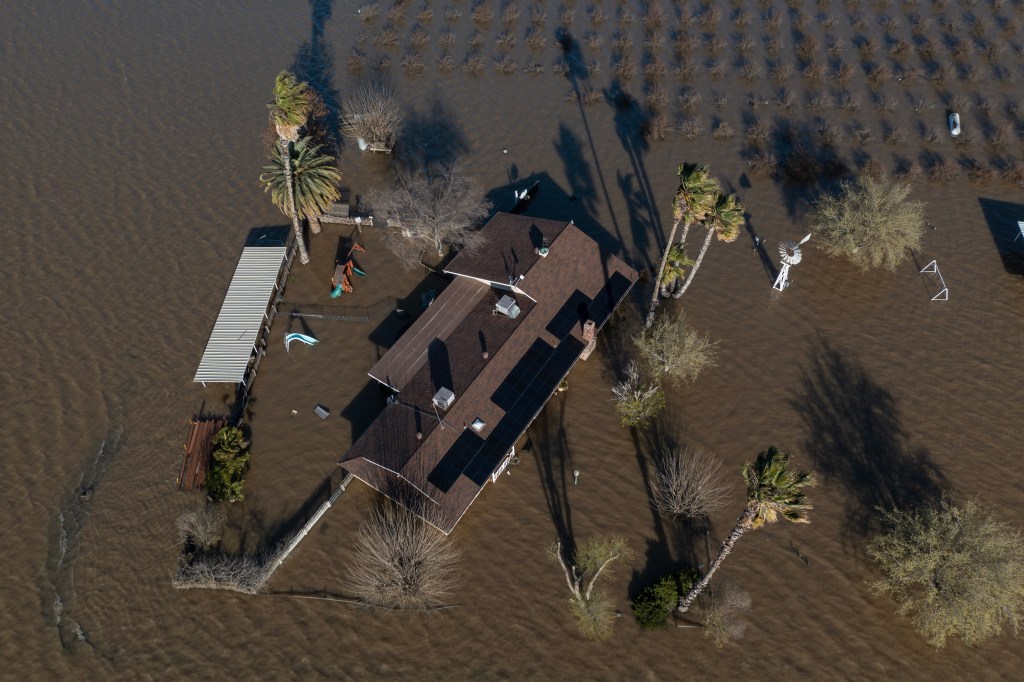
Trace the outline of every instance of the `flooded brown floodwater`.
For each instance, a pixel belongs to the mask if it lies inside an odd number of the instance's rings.
[[[598,0],[608,21],[592,24],[587,3],[570,1],[574,63],[568,78],[553,74],[560,4],[543,0],[545,46],[532,52],[525,39],[531,4],[521,1],[511,60],[544,65],[543,75],[495,73],[501,20],[479,27],[485,74],[437,73],[446,3],[433,2],[422,76],[408,79],[402,67],[420,6],[412,1],[392,50],[375,45],[385,19],[363,26],[352,3],[303,3],[3,3],[0,25],[5,236],[0,256],[8,308],[2,369],[4,537],[0,654],[9,678],[341,677],[562,679],[1011,678],[1024,666],[1020,645],[1009,635],[972,650],[958,644],[936,653],[865,586],[877,573],[862,553],[874,506],[905,503],[936,490],[990,504],[1016,526],[1024,526],[1020,396],[1024,283],[1005,254],[1024,203],[1021,190],[996,182],[915,183],[931,222],[918,263],[937,259],[950,288],[949,302],[936,302],[912,262],[892,274],[859,272],[809,246],[790,289],[777,296],[747,234],[733,245],[714,244],[685,302],[688,318],[720,342],[720,366],[670,396],[666,420],[680,439],[714,450],[733,470],[771,443],[794,451],[797,462],[821,474],[811,526],[769,528],[744,538],[719,574],[750,592],[749,628],[739,643],[718,651],[695,629],[641,633],[629,616],[628,595],[650,574],[679,563],[705,560],[702,545],[651,513],[647,498],[648,438],[617,427],[609,391],[620,345],[609,328],[599,354],[572,371],[569,391],[552,402],[530,432],[534,450],[477,501],[454,535],[465,556],[457,608],[426,617],[362,614],[341,604],[279,597],[175,592],[168,583],[178,555],[172,522],[189,500],[173,488],[188,416],[220,399],[190,382],[248,229],[285,222],[259,188],[260,134],[272,77],[295,62],[344,95],[353,45],[371,66],[387,53],[397,91],[413,113],[400,158],[458,150],[501,208],[510,204],[510,182],[538,176],[544,186],[531,212],[575,222],[640,269],[654,262],[668,220],[677,162],[702,160],[741,199],[767,245],[804,235],[805,195],[774,181],[747,177],[743,136],[756,121],[814,127],[819,116],[839,129],[838,155],[851,165],[871,158],[891,168],[908,160],[1001,163],[1020,158],[1018,94],[1006,77],[1021,79],[1021,38],[1005,22],[1022,20],[1021,3],[965,6],[797,2],[773,29],[753,1],[724,5],[716,28],[693,25],[695,75],[682,85],[672,35],[679,14],[700,9],[665,2],[666,19],[644,47],[643,22],[616,19],[631,4]],[[284,526],[318,491],[379,400],[364,375],[399,326],[320,323],[321,347],[269,354],[256,388],[254,456],[247,503],[233,511],[233,541],[252,549]],[[605,584],[624,615],[608,644],[582,642],[566,609],[563,579],[545,552],[560,526],[581,538],[595,532],[624,534],[637,554]],[[273,590],[336,591],[352,535],[374,496],[357,483],[274,578]],[[935,18],[925,32],[941,60],[959,26],[984,15],[970,64],[953,64],[940,85],[909,70],[928,71],[912,53],[880,89],[894,99],[893,113],[876,114],[864,73],[887,60],[892,41],[917,43],[907,11]],[[694,140],[640,141],[636,110],[616,109],[603,94],[614,78],[614,32],[632,35],[630,90],[639,97],[661,82],[670,122],[697,117],[707,130]],[[842,37],[853,81],[808,86],[793,48],[807,33],[818,37],[822,63],[829,40]],[[358,283],[362,304],[413,292],[423,276],[403,273],[371,238],[370,277]],[[349,145],[340,164],[355,195],[386,179],[389,160],[363,158]],[[778,104],[764,41],[776,35],[795,71],[786,84],[797,101],[788,111]],[[957,96],[968,137],[957,147],[944,136],[945,103]],[[461,66],[473,41],[468,2],[451,0],[462,11],[452,55]],[[860,97],[859,107],[812,112],[809,101],[819,93]],[[741,79],[737,45],[751,37],[761,77]],[[337,231],[313,241],[314,267],[328,271]],[[724,535],[741,505],[739,472],[732,508],[713,520],[716,537]],[[644,51],[650,49],[667,70],[645,86]],[[571,84],[598,93],[586,107],[564,101]],[[686,86],[703,98],[692,111],[680,111],[675,99]],[[285,297],[327,298],[315,284],[299,284]],[[898,147],[882,142],[890,125],[906,129],[908,142]],[[870,37],[880,48],[863,67],[856,45]],[[710,136],[721,118],[738,132],[731,140]],[[328,401],[335,417],[320,423],[309,410]],[[983,60],[981,37],[1009,48]],[[592,30],[605,38],[595,49],[578,41]],[[993,147],[984,141],[1008,124],[1010,135]],[[799,131],[772,153],[814,136]],[[732,22],[734,10],[750,10],[753,23]],[[78,500],[81,486],[95,489],[90,502]]]

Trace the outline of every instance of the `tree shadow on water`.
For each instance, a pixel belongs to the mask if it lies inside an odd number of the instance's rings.
[[[307,127],[315,139],[326,142],[331,151],[336,154],[341,150],[341,109],[337,90],[334,85],[334,63],[333,50],[325,38],[324,32],[327,21],[331,18],[333,0],[309,0],[311,12],[311,38],[300,46],[293,60],[292,70],[300,81],[305,81],[321,98],[325,109],[320,116],[315,110]]]
[[[803,448],[827,483],[839,485],[846,493],[847,503],[844,538],[863,539],[880,531],[877,509],[912,508],[941,498],[944,477],[926,449],[912,445],[900,424],[898,405],[891,393],[872,380],[855,358],[821,340],[803,371],[803,391],[791,404],[806,424],[807,434]]]
[[[571,507],[568,498],[568,490],[572,480],[574,468],[569,453],[564,422],[566,394],[559,394],[548,403],[528,429],[528,445],[535,460],[544,489],[545,499],[558,538],[562,545],[564,556],[572,556],[576,548],[573,528]]]

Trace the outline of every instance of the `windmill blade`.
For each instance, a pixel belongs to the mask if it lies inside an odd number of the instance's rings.
[[[811,238],[811,233],[809,233],[799,242],[799,246],[800,245],[807,243]]]

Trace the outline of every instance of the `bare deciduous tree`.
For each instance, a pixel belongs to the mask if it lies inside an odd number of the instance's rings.
[[[219,543],[222,537],[226,521],[226,511],[221,505],[209,504],[204,506],[196,506],[183,512],[176,521],[180,543],[203,550],[207,550]]]
[[[616,408],[623,426],[641,426],[645,424],[659,412],[665,405],[664,393],[658,382],[645,382],[641,374],[639,367],[635,361],[631,361],[627,366],[625,371],[626,377],[612,388],[613,395],[616,402]]]
[[[693,382],[705,368],[716,367],[717,342],[711,341],[708,336],[700,333],[686,323],[685,315],[681,313],[674,318],[667,315],[659,316],[651,326],[644,329],[635,341],[641,356],[653,374],[666,376],[674,381],[685,383]]]
[[[451,594],[456,580],[456,566],[461,554],[452,541],[420,518],[396,503],[388,503],[372,510],[362,526],[353,546],[346,579],[341,581],[362,603],[369,607],[403,610],[424,610],[442,605]]]
[[[576,619],[582,634],[591,640],[604,640],[610,636],[615,617],[612,602],[604,593],[594,591],[595,584],[602,573],[609,575],[611,565],[618,560],[630,561],[632,554],[624,538],[594,535],[590,537],[576,549],[571,558],[571,567],[564,556],[562,544],[559,540],[549,551],[562,567],[568,587],[572,595],[570,599],[570,610]]]
[[[385,236],[390,248],[408,268],[418,263],[420,254],[427,248],[435,249],[438,257],[443,256],[445,248],[472,248],[480,243],[478,227],[488,217],[491,207],[477,181],[466,173],[458,162],[448,165],[437,165],[420,172],[400,174],[392,188],[370,192],[365,200],[376,215],[385,219]]]
[[[750,608],[751,602],[749,594],[734,584],[723,580],[715,590],[705,593],[701,600],[701,607],[706,637],[710,638],[719,649],[729,642],[741,638],[745,633],[747,624],[740,616]]]
[[[262,590],[270,576],[267,567],[270,563],[256,556],[234,556],[217,553],[210,553],[197,556],[185,558],[171,584],[177,589],[215,589],[235,591],[250,594],[256,594]]]
[[[349,96],[343,105],[342,131],[348,136],[364,142],[371,151],[391,151],[403,124],[404,118],[402,109],[391,90],[381,82],[370,82],[357,87]]]
[[[699,450],[688,448],[683,451],[676,449],[664,451],[659,459],[657,476],[651,485],[656,509],[679,520],[697,519],[708,516],[722,509],[728,497],[730,487],[725,483],[720,461],[709,453]]]

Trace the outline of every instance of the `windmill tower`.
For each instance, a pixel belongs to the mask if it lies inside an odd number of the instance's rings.
[[[812,234],[808,234],[798,243],[788,240],[779,243],[779,251],[782,264],[781,269],[773,285],[773,289],[777,290],[781,292],[790,284],[788,277],[790,268],[800,262],[802,258],[801,246],[810,240]]]

